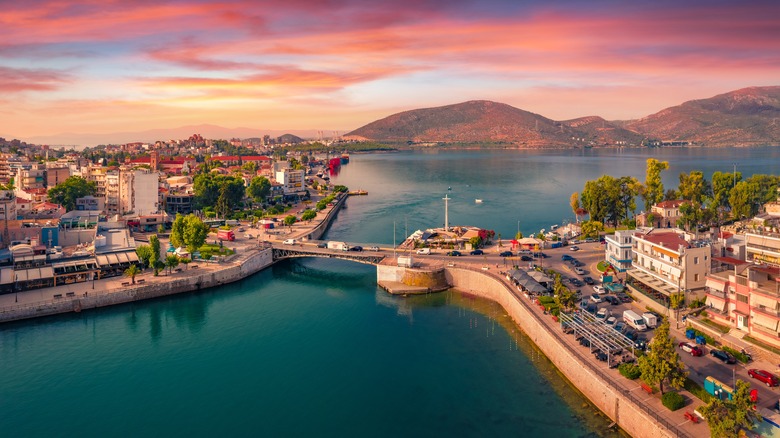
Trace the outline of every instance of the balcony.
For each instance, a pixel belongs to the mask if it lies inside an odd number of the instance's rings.
[[[780,311],[779,311],[775,308],[771,308],[763,306],[751,306],[752,310],[759,313],[776,318],[780,319]]]
[[[763,334],[771,336],[780,339],[780,333],[776,330],[764,327],[754,322],[752,323],[751,324],[751,330],[759,332]]]
[[[723,299],[727,299],[727,295],[725,292],[710,288],[705,288],[705,290],[706,294],[711,296],[716,297]]]

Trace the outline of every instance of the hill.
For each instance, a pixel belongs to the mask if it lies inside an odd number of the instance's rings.
[[[689,101],[677,106],[665,109],[657,113],[638,120],[624,122],[623,127],[649,137],[667,141],[689,141],[708,146],[737,145],[780,145],[780,87],[774,87],[752,87],[738,90],[705,99]]]
[[[397,142],[432,143],[438,142],[451,143],[479,143],[483,142],[515,144],[527,147],[555,146],[570,145],[572,137],[580,133],[566,125],[533,113],[500,103],[480,100],[439,107],[407,111],[395,114],[368,124],[347,134],[347,138],[362,138],[380,141]]]
[[[407,142],[418,143],[495,143],[526,147],[571,147],[616,145],[639,146],[651,140],[689,142],[704,146],[759,145],[780,145],[780,87],[751,87],[705,99],[686,102],[638,120],[608,121],[598,116],[590,116],[564,121],[557,121],[501,103],[480,100],[433,108],[418,109],[398,113],[370,123],[347,134],[347,138],[363,139],[391,143]]]

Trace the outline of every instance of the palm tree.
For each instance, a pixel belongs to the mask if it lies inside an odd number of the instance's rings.
[[[178,265],[180,261],[178,256],[174,254],[170,254],[166,256],[165,265],[168,269],[170,274],[173,268],[174,269]]]
[[[131,266],[124,271],[124,275],[127,277],[131,278],[132,284],[135,284],[135,276],[140,273],[140,269],[138,268],[136,264],[132,264]]]

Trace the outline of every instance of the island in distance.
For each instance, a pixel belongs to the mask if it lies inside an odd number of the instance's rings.
[[[501,103],[480,100],[439,107],[404,111],[370,123],[345,135],[346,139],[367,140],[389,143],[420,144],[434,146],[440,144],[476,144],[526,148],[545,148],[611,146],[693,145],[714,147],[725,146],[739,146],[780,145],[780,86],[746,88],[705,99],[689,101],[637,120],[609,121],[597,116],[583,117],[571,120],[558,121]]]

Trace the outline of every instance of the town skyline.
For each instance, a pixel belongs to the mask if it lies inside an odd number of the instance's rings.
[[[558,120],[598,114],[610,120],[639,118],[692,99],[702,99],[744,87],[774,85],[780,72],[780,50],[776,46],[780,6],[767,1],[736,2],[624,4],[617,2],[561,3],[459,2],[444,5],[434,1],[387,5],[379,2],[189,2],[137,3],[43,2],[8,4],[1,20],[7,37],[0,47],[0,98],[3,110],[0,137],[26,139],[48,137],[54,145],[58,135],[112,134],[204,124],[278,131],[345,132],[400,111],[485,99],[500,102]]]

